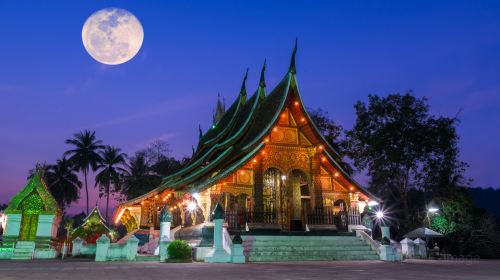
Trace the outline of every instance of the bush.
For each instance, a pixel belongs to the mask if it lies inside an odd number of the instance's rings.
[[[186,241],[179,240],[175,240],[171,243],[170,243],[167,249],[169,258],[170,259],[182,260],[191,259],[191,252],[192,252],[191,248]]]

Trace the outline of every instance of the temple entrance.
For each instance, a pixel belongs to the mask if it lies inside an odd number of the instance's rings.
[[[34,241],[36,237],[37,228],[38,224],[38,218],[43,206],[42,200],[37,192],[33,192],[29,195],[21,202],[22,216],[20,232],[20,240],[29,241]]]
[[[289,185],[290,193],[289,199],[291,203],[291,213],[290,230],[303,230],[305,217],[310,207],[310,202],[311,198],[309,192],[309,187],[307,181],[307,177],[305,173],[301,170],[296,169],[291,172],[289,181]]]
[[[39,215],[37,214],[24,214],[23,212],[21,224],[20,237],[19,239],[23,241],[34,241],[36,237],[37,228]]]
[[[289,229],[290,225],[288,191],[285,184],[286,176],[279,170],[275,168],[269,168],[264,172],[263,199],[263,207],[264,213],[254,213],[263,216],[263,222],[268,223],[278,223],[284,229]]]

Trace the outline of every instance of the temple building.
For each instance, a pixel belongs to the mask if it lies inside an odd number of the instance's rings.
[[[378,199],[354,181],[342,166],[339,155],[323,136],[310,117],[302,100],[297,80],[294,48],[289,68],[283,79],[269,93],[265,81],[265,62],[262,69],[257,90],[252,94],[248,93],[246,87],[247,74],[244,78],[240,92],[232,104],[226,109],[219,97],[211,126],[206,132],[199,131],[199,141],[190,161],[180,171],[165,178],[160,186],[141,196],[120,204],[115,217],[117,222],[122,222],[131,231],[131,225],[138,228],[159,228],[159,214],[163,207],[169,207],[174,216],[173,225],[192,225],[211,220],[210,216],[216,204],[220,203],[224,208],[229,229],[240,230],[253,224],[268,225],[283,231],[302,231],[315,224],[333,224],[341,231],[351,224],[360,224],[359,215],[368,203]]]

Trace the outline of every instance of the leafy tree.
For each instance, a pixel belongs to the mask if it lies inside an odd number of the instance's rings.
[[[70,156],[69,160],[73,163],[76,168],[84,174],[84,180],[86,195],[86,213],[89,213],[89,202],[87,181],[87,177],[89,170],[95,171],[97,168],[101,160],[99,153],[104,147],[101,140],[97,140],[94,132],[86,130],[82,132],[76,133],[72,139],[68,139],[64,142],[73,146],[74,148],[65,152],[64,155],[66,156]]]
[[[161,177],[154,173],[151,169],[147,162],[144,152],[137,152],[134,157],[131,158],[124,176],[124,187],[121,191],[126,199],[131,199],[139,196],[149,191],[157,186],[161,183]]]
[[[497,258],[500,254],[500,236],[498,230],[496,221],[485,211],[474,207],[472,198],[466,188],[454,188],[448,195],[448,197],[440,201],[441,208],[439,214],[432,217],[432,228],[441,233],[446,237],[443,241],[443,246],[445,250],[452,254],[459,255],[479,255],[482,257]]]
[[[45,178],[47,182],[49,191],[53,196],[58,203],[61,208],[63,209],[70,205],[72,202],[76,202],[79,198],[79,191],[82,186],[82,184],[79,179],[75,168],[70,161],[63,157],[62,159],[58,159],[54,165],[49,165],[45,174]]]
[[[101,161],[97,168],[100,172],[96,176],[95,184],[100,186],[100,195],[106,195],[106,205],[105,218],[108,222],[109,199],[111,190],[111,184],[114,188],[114,191],[119,191],[121,184],[121,178],[122,174],[127,171],[123,168],[126,164],[126,160],[127,156],[125,153],[121,153],[120,149],[115,147],[107,146],[100,152]]]
[[[437,192],[442,189],[448,189],[465,183],[462,175],[465,165],[458,160],[459,149],[457,145],[458,141],[456,130],[457,118],[437,117],[430,115],[426,98],[417,98],[410,92],[403,94],[391,94],[386,97],[381,97],[374,95],[369,95],[368,105],[361,101],[355,103],[356,121],[352,130],[347,131],[347,153],[353,159],[355,167],[361,170],[366,170],[370,178],[370,189],[385,199],[401,205],[393,208],[402,208],[403,212],[398,214],[403,223],[403,229],[409,230],[412,226],[408,194],[411,189],[431,190]]]

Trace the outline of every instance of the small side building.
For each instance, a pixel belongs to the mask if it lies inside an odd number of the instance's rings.
[[[82,224],[76,228],[74,230],[71,235],[72,239],[79,237],[84,240],[88,243],[96,243],[96,240],[103,234],[107,235],[110,239],[114,239],[112,235],[112,231],[107,225],[105,220],[102,216],[97,205],[96,205],[92,211],[88,215],[84,220]]]
[[[16,248],[22,246],[31,248],[35,251],[35,248],[40,251],[47,250],[51,251],[50,255],[53,255],[52,244],[56,240],[58,227],[61,220],[61,211],[56,201],[48,190],[47,184],[43,178],[43,171],[36,169],[33,176],[19,193],[13,197],[5,211],[5,216],[6,222],[3,239],[3,247],[11,247],[14,243]]]

